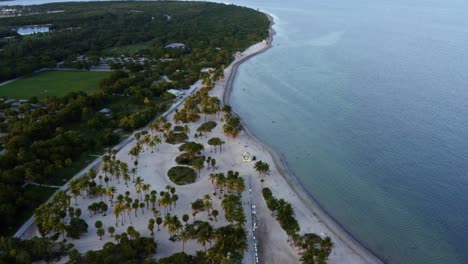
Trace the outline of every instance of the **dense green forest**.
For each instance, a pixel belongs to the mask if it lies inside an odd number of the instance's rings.
[[[266,38],[268,21],[266,17],[253,10],[229,5],[195,2],[186,3],[178,2],[115,2],[109,3],[102,2],[98,3],[73,3],[51,4],[32,7],[30,12],[36,14],[17,17],[1,18],[0,32],[11,32],[14,37],[0,40],[0,81],[11,79],[44,67],[52,67],[59,61],[73,60],[79,55],[98,56],[105,50],[111,47],[117,47],[148,42],[147,47],[141,50],[138,54],[160,58],[164,56],[166,52],[164,48],[167,44],[175,42],[182,42],[192,49],[208,49],[223,48],[215,56],[216,61],[206,60],[212,63],[226,63],[231,57],[232,52],[243,49],[253,42]],[[16,35],[12,29],[26,25],[49,25],[52,32],[27,36]],[[59,13],[46,13],[54,10],[65,10]]]
[[[173,98],[165,90],[172,88],[187,88],[197,80],[205,78],[207,74],[200,71],[203,67],[214,67],[218,73],[233,60],[233,53],[267,37],[268,19],[264,14],[250,9],[229,5],[199,2],[100,2],[96,3],[66,3],[39,5],[30,8],[31,14],[18,17],[0,18],[0,81],[12,79],[45,67],[55,67],[60,61],[69,67],[88,68],[103,57],[112,56],[127,59],[110,63],[114,71],[111,76],[101,81],[99,90],[92,94],[75,92],[63,97],[49,97],[39,101],[34,97],[14,110],[14,102],[0,101],[0,111],[5,114],[0,117],[0,142],[4,151],[0,159],[0,233],[11,235],[32,210],[47,198],[27,191],[22,185],[27,181],[52,184],[63,184],[62,177],[69,178],[89,161],[89,155],[101,152],[105,147],[116,144],[123,135],[144,125],[167,108]],[[11,30],[21,25],[50,25],[51,32],[20,36]],[[186,44],[184,48],[170,49],[165,46],[174,42]],[[107,116],[99,111],[104,108],[111,109],[112,116]],[[163,75],[167,76],[172,82],[160,81]],[[131,53],[121,54],[123,50],[131,50]],[[47,13],[61,9],[63,12]]]

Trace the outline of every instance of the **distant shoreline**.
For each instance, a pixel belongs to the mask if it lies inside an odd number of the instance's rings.
[[[359,255],[369,263],[386,263],[362,242],[361,242],[354,237],[338,223],[339,222],[326,212],[315,199],[303,186],[289,168],[286,160],[283,154],[278,149],[271,145],[262,141],[254,134],[250,131],[245,121],[241,119],[242,126],[247,135],[260,145],[263,146],[272,157],[276,167],[280,173],[286,180],[291,188],[301,200],[328,228],[332,232],[338,237],[355,253]],[[257,52],[251,54],[233,63],[231,72],[227,79],[226,85],[223,96],[223,104],[230,104],[230,101],[234,82],[237,76],[238,67],[243,63],[251,58],[268,50],[272,45],[273,37],[276,33],[273,29],[274,21],[272,16],[266,13],[265,14],[270,21],[269,34],[266,47]],[[233,109],[233,113],[238,116],[238,115]]]

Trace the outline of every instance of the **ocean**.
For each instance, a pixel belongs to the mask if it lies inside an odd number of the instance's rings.
[[[274,15],[277,34],[274,38],[273,48],[240,66],[232,96],[232,105],[258,137],[278,148],[286,157],[290,168],[317,202],[354,237],[388,263],[468,263],[468,71],[468,2],[459,0],[436,1],[432,0],[359,0],[351,1],[337,0],[317,1],[293,0],[289,1],[235,0],[230,2],[259,9]],[[20,0],[13,3],[28,4],[53,1]]]

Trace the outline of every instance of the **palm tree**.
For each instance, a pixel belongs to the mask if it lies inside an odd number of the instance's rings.
[[[109,201],[111,202],[111,206],[113,203],[113,198],[115,194],[116,190],[116,187],[112,186],[111,187],[107,189],[106,193],[109,198]]]
[[[189,129],[188,125],[184,125],[183,128],[182,132],[188,136],[190,133],[190,127]]]
[[[134,209],[135,213],[135,217],[137,217],[137,212],[139,207],[139,203],[137,199],[132,203],[132,208]]]
[[[211,159],[211,164],[213,171],[216,169],[216,159]]]
[[[87,173],[91,180],[94,182],[94,178],[95,179],[97,175],[95,171],[93,169],[89,169],[88,173]]]
[[[95,191],[96,195],[99,196],[99,197],[102,202],[103,198],[102,197],[107,194],[107,190],[101,185],[97,185],[99,186],[96,186]]]
[[[97,234],[100,238],[101,241],[103,236],[104,236],[105,232],[105,230],[101,228],[100,228],[98,229],[97,230]]]
[[[331,237],[328,236],[324,238],[320,243],[320,247],[325,250],[328,254],[331,252],[333,245],[333,243]]]
[[[182,217],[182,219],[185,223],[186,227],[187,226],[189,218],[189,215],[188,214],[184,214]]]
[[[120,208],[122,208],[120,204],[116,204],[113,209],[113,214],[115,215],[116,219],[116,227],[118,224],[118,219],[122,211],[122,209]],[[123,226],[123,221],[122,224]]]
[[[204,197],[203,203],[204,201],[204,207],[206,211],[207,209],[208,215],[211,215],[210,209],[212,209],[212,205],[211,198],[209,194],[206,194]]]
[[[161,217],[157,217],[156,219],[156,223],[158,227],[158,230],[157,231],[161,230],[160,229],[160,225],[162,224],[163,220]]]
[[[128,183],[130,180],[130,174],[127,172],[126,171],[123,175],[123,179],[125,183],[125,184],[128,188]]]
[[[164,219],[163,224],[163,226],[167,228],[168,229],[168,233],[172,236],[176,231],[176,227],[174,222],[174,218],[169,214],[167,214]]]
[[[174,203],[174,209],[176,207],[177,201],[179,198],[177,194],[173,194],[171,198],[172,198],[172,202]]]
[[[214,180],[216,179],[217,175],[213,173],[210,173],[209,175],[209,179],[210,179],[212,184],[214,185]]]
[[[217,221],[217,217],[219,213],[218,210],[214,209],[214,211],[213,209],[211,213],[215,219],[215,221]]]
[[[141,192],[143,188],[144,184],[143,183],[144,180],[139,176],[135,179],[135,183],[134,184],[136,192],[139,194],[140,200],[141,198]]]
[[[65,236],[66,226],[64,221],[61,221],[57,224],[56,229],[59,232],[57,233],[61,233],[62,235],[63,240],[65,240]]]
[[[132,182],[134,182],[134,178],[137,172],[137,168],[135,167],[133,167],[130,172],[132,176]]]
[[[197,171],[198,175],[198,177],[200,177],[200,173],[201,171],[204,167],[204,160],[201,158],[197,158],[193,163],[192,167]]]
[[[95,227],[98,229],[102,227],[103,225],[102,221],[98,220],[95,222]]]
[[[211,240],[213,237],[213,229],[211,225],[207,222],[202,222],[199,226],[197,232],[197,240],[200,244],[204,246],[206,253],[206,242],[210,242],[211,244]]]
[[[184,228],[184,230],[183,228],[179,235],[179,238],[182,242],[183,248],[183,252],[185,252],[185,244],[191,237],[189,232]]]
[[[244,178],[240,177],[238,177],[235,182],[234,187],[238,195],[240,195],[245,189],[245,182]]]
[[[154,230],[155,219],[151,218],[150,217],[148,224],[148,229],[151,231],[151,235],[154,235],[153,229]]]
[[[115,231],[115,228],[113,226],[109,226],[108,229],[108,233],[109,233],[112,238]]]
[[[258,161],[254,164],[254,168],[259,174],[259,176],[264,176],[269,173],[270,170],[269,165],[268,163],[262,161]]]

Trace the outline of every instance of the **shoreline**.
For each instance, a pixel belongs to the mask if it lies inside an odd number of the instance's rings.
[[[353,236],[335,219],[329,214],[323,208],[316,200],[313,195],[306,190],[295,175],[289,168],[285,155],[275,147],[269,144],[264,142],[249,130],[248,126],[242,118],[240,118],[242,127],[248,137],[266,150],[272,158],[275,166],[279,173],[286,181],[289,186],[299,198],[307,207],[333,234],[344,242],[352,251],[358,255],[368,263],[386,263],[363,243]],[[241,64],[253,57],[266,51],[272,47],[273,36],[277,33],[273,29],[274,21],[271,15],[264,13],[268,18],[270,22],[269,29],[269,35],[267,41],[267,45],[262,49],[243,58],[238,61],[234,61],[232,65],[232,69],[227,79],[226,85],[223,94],[223,104],[230,104],[230,101],[234,82],[237,76],[238,68]],[[240,116],[232,109],[235,115]]]

